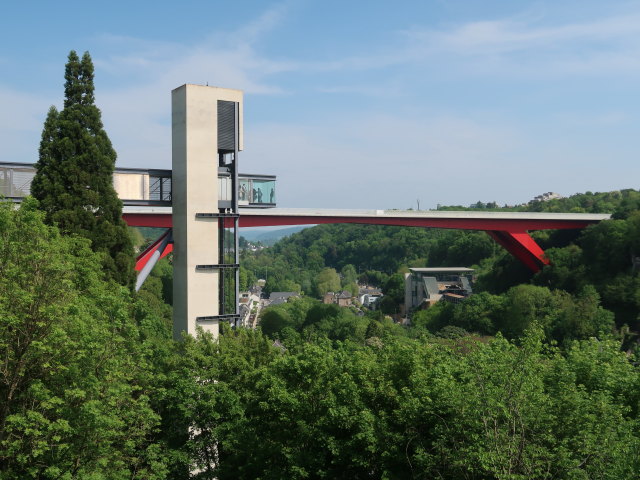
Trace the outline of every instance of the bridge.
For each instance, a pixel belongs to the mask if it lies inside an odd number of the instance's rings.
[[[531,270],[536,272],[549,261],[542,250],[527,232],[534,230],[557,229],[579,229],[609,218],[608,214],[586,214],[519,212],[437,211],[292,209],[275,208],[275,175],[242,174],[238,175],[239,195],[239,227],[250,227],[337,223],[346,223],[476,230],[484,231]],[[131,226],[138,226],[172,228],[172,171],[167,169],[117,168],[114,173],[114,186],[124,205],[123,218]],[[35,164],[21,163],[0,163],[0,195],[17,202],[30,193],[30,184],[36,172]],[[223,168],[218,170],[218,209],[230,208],[231,203],[231,173]],[[163,235],[137,258],[136,269],[140,272],[168,236]],[[172,242],[167,241],[160,253],[160,258],[172,251]],[[226,227],[231,228],[231,220],[227,218]]]
[[[250,227],[337,223],[346,223],[457,229],[484,231],[531,270],[536,272],[549,261],[542,250],[527,232],[534,230],[557,229],[579,229],[609,218],[608,214],[586,214],[519,212],[437,211],[290,209],[275,208],[275,175],[239,174],[240,195],[239,200],[239,227]],[[165,169],[151,169],[117,168],[114,174],[114,186],[124,204],[123,218],[131,226],[138,226],[172,228],[172,171]],[[35,164],[21,163],[0,163],[0,193],[6,198],[17,201],[30,193],[30,184],[35,174]],[[223,170],[218,174],[218,208],[227,208],[231,202],[231,175]],[[140,271],[165,239],[164,235],[137,258],[136,269]],[[161,253],[161,258],[173,250],[172,243],[168,241]],[[231,221],[227,219],[226,226],[231,228]]]
[[[172,91],[172,170],[116,169],[113,180],[114,187],[124,205],[123,218],[130,226],[167,228],[166,232],[137,258],[138,287],[160,257],[174,250],[173,312],[175,337],[180,339],[183,331],[194,335],[200,328],[217,336],[220,321],[234,321],[239,318],[238,301],[239,270],[238,241],[240,227],[343,223],[477,230],[486,232],[532,271],[536,272],[549,262],[544,252],[528,233],[533,230],[556,229],[579,229],[606,219],[609,215],[512,212],[286,209],[276,207],[275,176],[242,174],[238,170],[238,153],[243,150],[243,93],[237,90],[186,84]],[[30,184],[35,172],[34,164],[0,164],[0,195],[17,202],[30,193]],[[235,293],[235,309],[226,303],[231,293]]]
[[[555,229],[580,229],[610,218],[608,214],[516,212],[442,211],[359,210],[301,209],[272,208],[263,209],[240,208],[239,227],[251,227],[343,223],[454,229],[485,231],[498,243],[534,272],[538,271],[549,262],[543,251],[530,235],[528,231]],[[173,228],[171,207],[154,207],[124,206],[123,218],[131,226],[158,227]],[[139,256],[136,268],[141,271],[150,256],[162,242],[164,236]],[[172,247],[169,243],[161,255],[162,257],[171,251]],[[227,228],[232,228],[231,220],[227,218],[226,223]]]

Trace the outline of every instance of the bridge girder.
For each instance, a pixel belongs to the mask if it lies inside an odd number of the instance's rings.
[[[543,250],[528,233],[529,230],[562,229],[580,229],[596,222],[591,220],[533,219],[477,218],[422,218],[418,215],[414,217],[379,217],[276,215],[243,213],[240,217],[240,227],[276,226],[339,223],[365,224],[470,230],[485,231],[499,244],[535,273],[550,263]],[[159,214],[125,213],[122,218],[131,226],[159,227],[172,228],[172,216],[168,213]],[[153,252],[144,251],[138,259],[135,269],[141,269]],[[172,250],[169,244],[161,256],[165,256]],[[151,248],[160,244],[160,238]],[[233,220],[228,220],[230,227]]]

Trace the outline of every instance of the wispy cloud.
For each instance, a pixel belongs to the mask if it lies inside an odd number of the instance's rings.
[[[522,14],[515,18],[498,19],[489,21],[475,21],[438,28],[417,27],[399,32],[393,45],[384,47],[355,56],[339,58],[332,61],[311,61],[300,64],[300,68],[321,72],[378,70],[396,66],[424,65],[434,61],[441,66],[457,64],[467,70],[499,75],[524,73],[550,76],[558,74],[587,74],[610,75],[620,72],[640,72],[640,13],[633,12],[626,15],[610,16],[580,23],[559,23],[555,20],[539,15]]]
[[[390,94],[408,99],[393,106],[395,114],[375,114],[385,109],[383,102],[372,102],[367,113],[354,113],[352,104],[345,102],[329,113],[314,112],[296,123],[247,122],[246,149],[242,156],[243,170],[278,174],[281,205],[380,208],[407,208],[419,196],[423,205],[494,200],[501,202],[523,201],[549,189],[572,193],[557,186],[563,183],[576,190],[604,188],[591,185],[609,178],[614,185],[622,168],[595,171],[590,178],[576,176],[572,158],[598,166],[617,142],[602,138],[596,149],[589,134],[609,126],[628,125],[633,119],[623,105],[599,106],[585,105],[584,111],[560,113],[549,107],[546,120],[575,134],[569,141],[564,133],[555,136],[522,112],[510,111],[507,105],[488,120],[464,104],[428,108],[428,94],[416,89],[425,71],[452,76],[462,85],[476,73],[512,81],[513,76],[604,75],[616,78],[627,72],[640,73],[640,15],[613,16],[582,22],[564,22],[531,15],[396,32],[395,39],[382,45],[359,38],[362,55],[336,57],[329,62],[311,58],[300,59],[265,52],[262,41],[288,21],[292,3],[279,3],[231,32],[215,31],[195,42],[185,43],[120,36],[101,36],[94,58],[97,69],[97,104],[102,108],[104,124],[119,154],[119,166],[171,167],[170,90],[187,82],[243,89],[247,94],[273,96],[297,102],[297,92],[287,91],[287,85],[299,85],[301,89],[350,97],[355,94],[388,100]],[[0,86],[0,142],[3,146],[2,160],[34,161],[43,120],[51,100]],[[618,158],[626,159],[624,178],[633,179],[640,175],[630,152],[620,151]],[[551,169],[558,175],[540,174]]]
[[[216,32],[194,44],[182,44],[163,42],[155,42],[125,37],[104,37],[104,41],[119,50],[126,46],[127,54],[117,54],[97,59],[96,64],[107,73],[117,76],[125,72],[133,81],[122,82],[127,86],[105,90],[96,98],[103,107],[104,120],[119,155],[120,165],[170,167],[170,90],[185,83],[206,84],[240,89],[249,94],[268,95],[279,95],[284,93],[282,88],[269,80],[272,75],[297,69],[293,63],[273,60],[256,52],[255,46],[262,38],[278,26],[286,15],[288,4],[282,3],[274,6],[234,32]]]
[[[582,48],[594,43],[615,45],[632,40],[637,46],[638,42],[635,38],[640,32],[640,15],[627,15],[600,19],[591,22],[568,24],[550,27],[520,20],[506,20],[471,22],[446,31],[421,30],[407,31],[406,35],[434,51],[455,53],[461,55],[496,54],[537,49],[544,47],[555,48],[576,44]]]
[[[98,53],[92,52],[96,71],[96,100],[103,113],[103,121],[118,153],[120,165],[170,167],[170,90],[185,83],[207,84],[241,89],[250,94],[279,95],[283,93],[282,88],[269,80],[272,75],[297,68],[291,63],[273,60],[257,52],[256,47],[264,36],[277,29],[288,13],[289,2],[276,4],[233,32],[214,32],[199,41],[190,44],[147,39],[128,36],[103,34],[96,38]],[[3,145],[2,159],[18,161],[31,161],[34,157],[22,151],[21,143],[34,151],[49,103],[27,92],[4,88],[0,82],[0,139]]]
[[[269,33],[279,26],[285,18],[292,7],[292,1],[287,1],[273,5],[259,16],[239,29],[236,36],[241,41],[247,43],[252,44],[261,39],[265,34]]]
[[[549,26],[550,19],[541,17],[471,22],[445,29],[415,29],[404,32],[408,42],[404,61],[417,61],[436,56],[448,56],[452,61],[467,62],[475,69],[482,62],[486,62],[487,70],[497,74],[524,71],[541,75],[553,75],[558,73],[593,74],[611,75],[623,71],[640,72],[640,14],[634,13],[622,16],[613,16],[580,23],[567,23]],[[505,68],[496,71],[496,66]]]

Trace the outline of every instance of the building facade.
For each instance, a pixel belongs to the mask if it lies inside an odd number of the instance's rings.
[[[405,310],[407,314],[412,310],[426,308],[440,301],[450,301],[456,303],[472,294],[472,279],[473,269],[462,267],[440,267],[438,268],[410,268],[410,273],[405,274]]]

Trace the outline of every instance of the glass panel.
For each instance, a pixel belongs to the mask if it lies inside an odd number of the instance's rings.
[[[11,196],[11,186],[10,173],[9,169],[0,166],[0,195],[6,197]]]
[[[275,195],[275,181],[271,180],[255,180],[255,178],[252,182],[252,195],[253,193],[252,203],[268,204],[272,204],[276,202]]]
[[[30,195],[30,189],[31,183],[35,175],[35,169],[28,169],[20,168],[18,169],[14,169],[13,174],[13,183],[15,188],[14,192],[14,196],[18,196],[22,197]]]
[[[161,196],[162,178],[155,176],[150,176],[149,181],[149,200],[156,201],[160,200]]]
[[[219,312],[222,314],[235,314],[237,302],[235,288],[235,282],[236,268],[223,268],[220,270],[219,283]],[[220,263],[229,265],[236,263],[235,236],[235,227],[225,227],[223,222],[220,222],[218,227],[219,257]]]
[[[148,200],[155,201],[171,201],[171,177],[149,176],[149,191]]]
[[[35,169],[30,167],[0,167],[0,195],[8,197],[23,197],[29,195],[31,183],[35,175]]]
[[[165,177],[163,178],[162,179],[162,200],[165,201],[171,201],[172,197],[171,196],[172,181],[171,177]]]
[[[250,181],[246,179],[239,179],[239,187],[238,198],[239,202],[243,202],[245,204],[250,202],[251,190]]]
[[[224,200],[231,201],[231,177],[223,176],[218,177],[219,185],[219,200]]]

